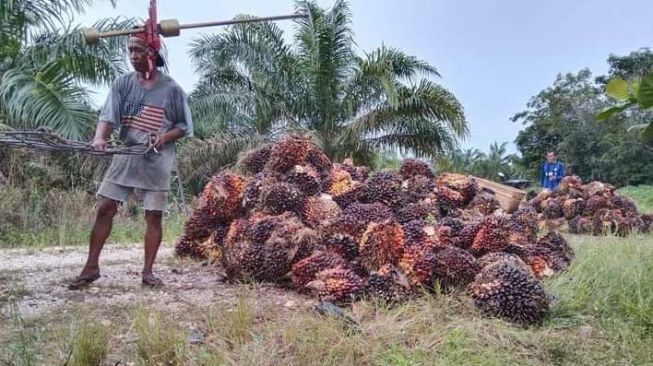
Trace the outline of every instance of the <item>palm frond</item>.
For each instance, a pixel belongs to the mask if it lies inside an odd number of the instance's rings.
[[[65,138],[80,140],[86,137],[91,123],[95,116],[91,111],[88,91],[77,84],[72,75],[62,72],[60,64],[53,62],[36,69],[15,68],[5,72],[0,81],[0,106],[6,115],[9,124],[15,127],[35,128],[44,126],[48,127]]]

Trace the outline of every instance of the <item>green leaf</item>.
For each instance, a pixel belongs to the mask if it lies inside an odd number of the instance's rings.
[[[623,111],[632,104],[628,103],[623,105],[611,107],[604,110],[597,114],[596,119],[599,123],[606,120],[614,115],[614,114],[619,113]]]
[[[649,123],[648,127],[647,127],[642,131],[641,136],[642,140],[647,143],[653,143],[653,123]]]
[[[610,80],[606,86],[606,91],[607,95],[617,100],[622,101],[628,100],[629,96],[628,89],[628,82],[622,79],[617,78]]]
[[[639,103],[642,108],[648,108],[653,107],[653,73],[650,73],[642,80],[638,91],[637,98]]]

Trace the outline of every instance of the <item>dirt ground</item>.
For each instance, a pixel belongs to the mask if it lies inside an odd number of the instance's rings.
[[[46,324],[63,325],[73,317],[73,313],[81,309],[89,310],[93,318],[107,324],[116,323],[125,324],[135,306],[142,306],[158,310],[175,320],[192,334],[201,320],[188,315],[202,313],[204,309],[222,309],[230,312],[242,298],[255,303],[258,309],[277,309],[277,314],[290,316],[297,311],[305,311],[316,304],[315,300],[272,285],[257,285],[233,284],[225,282],[220,268],[196,261],[176,258],[172,246],[165,246],[160,249],[154,271],[165,283],[163,287],[155,289],[142,287],[140,279],[143,256],[142,245],[135,244],[127,246],[106,245],[100,263],[102,276],[85,290],[69,291],[66,286],[79,272],[85,260],[86,247],[52,247],[40,249],[0,249],[0,329],[10,325],[17,312],[24,321],[42,327]],[[0,344],[11,341],[0,335]]]

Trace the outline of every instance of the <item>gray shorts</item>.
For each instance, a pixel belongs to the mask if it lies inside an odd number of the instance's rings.
[[[124,203],[125,203],[132,192],[141,200],[143,209],[147,211],[164,211],[167,203],[167,191],[161,191],[149,190],[125,186],[110,182],[103,181],[95,197],[103,197]]]

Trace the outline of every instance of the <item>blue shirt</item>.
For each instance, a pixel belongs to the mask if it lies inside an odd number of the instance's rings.
[[[557,161],[553,163],[546,162],[542,167],[541,174],[541,187],[548,189],[555,189],[559,185],[560,181],[564,175],[564,165]]]

